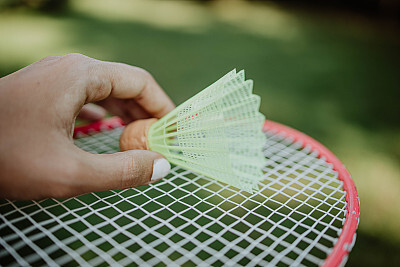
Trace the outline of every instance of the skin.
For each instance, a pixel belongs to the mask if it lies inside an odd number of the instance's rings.
[[[160,154],[151,151],[135,150],[106,155],[97,155],[86,152],[76,147],[73,143],[72,135],[75,120],[80,112],[82,117],[92,119],[101,119],[105,114],[105,110],[97,106],[84,104],[97,103],[112,113],[119,116],[127,123],[139,119],[152,117],[160,118],[175,108],[174,104],[148,72],[142,69],[124,64],[99,61],[79,54],[70,54],[63,56],[51,56],[43,59],[0,79],[0,197],[20,200],[41,199],[50,197],[59,198],[69,197],[95,191],[127,188],[150,184],[154,159],[163,158]]]

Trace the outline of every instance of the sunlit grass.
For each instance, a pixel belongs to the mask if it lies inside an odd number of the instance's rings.
[[[300,37],[300,30],[297,19],[289,14],[287,11],[272,3],[264,3],[256,2],[250,5],[250,4],[244,1],[232,1],[228,3],[227,1],[214,1],[210,8],[215,14],[218,19],[228,24],[236,27],[248,33],[269,38],[281,40],[292,40]]]
[[[156,28],[182,31],[192,33],[201,32],[210,28],[215,18],[210,14],[206,8],[193,1],[158,1],[150,0],[128,1],[119,1],[117,2],[110,0],[101,1],[90,0],[86,1],[73,1],[73,5],[75,10],[103,20],[118,21],[135,22],[144,23]],[[115,8],[117,4],[118,8]]]
[[[60,29],[66,24],[54,18],[42,17],[31,14],[29,15],[23,13],[21,14],[1,14],[0,33],[2,39],[0,46],[1,55],[0,59],[1,67],[13,65],[25,65],[37,60],[50,54],[66,53],[66,44],[70,43],[68,35]],[[52,53],[53,51],[57,53]]]

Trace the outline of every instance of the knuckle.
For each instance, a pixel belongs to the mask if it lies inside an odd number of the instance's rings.
[[[81,75],[83,74],[87,73],[89,63],[91,62],[89,57],[76,53],[71,53],[73,54],[68,54],[60,57],[57,61],[58,66],[65,72],[70,73],[74,73],[72,74],[76,76],[77,73],[81,74],[80,75],[79,77],[86,78],[87,75]]]
[[[94,62],[95,63],[88,66],[88,74],[86,77],[86,83],[87,92],[89,99],[93,99],[97,101],[105,98],[111,93],[112,89],[112,84],[108,78],[104,77],[104,73],[107,73],[107,70],[105,70],[105,64]]]
[[[105,78],[103,74],[107,72],[104,69],[104,63],[98,60],[93,59],[84,55],[77,53],[72,53],[64,56],[60,58],[60,63],[63,67],[65,69],[73,75],[77,83],[79,83],[79,88],[85,90],[87,97],[87,102],[96,101],[103,99],[108,96],[112,89],[112,86],[108,79]]]
[[[131,151],[125,154],[123,172],[121,176],[121,188],[135,187],[140,186],[146,184],[149,180],[151,176],[151,172],[148,167],[145,159],[137,155],[141,151]]]
[[[77,53],[72,53],[60,57],[58,61],[59,64],[65,68],[69,69],[70,70],[77,70],[81,72],[84,72],[87,67],[92,60],[91,58],[81,54]]]
[[[152,74],[151,76],[150,72],[145,69],[139,67],[135,67],[138,72],[142,75],[146,77],[152,77]]]
[[[154,79],[151,73],[144,69],[138,67],[134,67],[136,68],[136,72],[141,81],[140,87],[139,85],[138,88],[140,88],[136,97],[134,98],[138,101],[140,101],[146,97],[147,97],[146,94],[149,94],[148,90],[152,87],[148,85],[151,85],[154,81]]]
[[[134,186],[134,182],[136,179],[137,173],[135,160],[133,156],[126,154],[125,154],[123,159],[124,165],[122,171],[122,175],[120,175],[121,179],[120,184],[121,184],[121,188],[126,188]]]
[[[61,57],[63,60],[70,61],[77,61],[87,59],[88,59],[90,58],[82,54],[78,53],[69,53],[71,54],[67,54]]]
[[[148,81],[153,81],[154,79],[154,78],[150,72],[144,69],[139,67],[135,67],[137,72],[142,79],[143,79],[145,85],[146,84],[150,82]]]

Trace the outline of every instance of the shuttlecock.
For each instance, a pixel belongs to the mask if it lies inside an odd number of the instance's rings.
[[[228,184],[249,192],[258,189],[258,183],[263,177],[262,168],[266,162],[262,150],[266,138],[262,129],[266,117],[259,112],[260,102],[260,97],[252,93],[253,82],[245,79],[243,70],[237,73],[233,70],[211,85],[179,106],[159,120],[153,119],[138,121],[128,125],[121,136],[120,142],[121,150],[138,149],[148,149],[162,154],[169,162]]]

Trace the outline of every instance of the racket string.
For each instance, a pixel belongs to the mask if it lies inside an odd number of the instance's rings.
[[[320,265],[330,252],[338,237],[346,213],[346,201],[342,182],[338,180],[337,174],[323,158],[318,158],[318,152],[276,131],[267,131],[267,142],[264,147],[265,163],[263,181],[258,192],[250,194],[175,166],[168,177],[153,185],[130,189],[94,193],[70,199],[23,202],[0,201],[1,236],[0,244],[4,249],[0,251],[0,259],[21,264],[63,264],[95,265],[103,263],[124,265],[133,262],[137,264],[223,264],[228,265],[237,264],[253,266],[258,265]],[[118,151],[118,140],[123,128],[108,131],[77,139],[75,143],[84,150],[94,153],[112,153]]]

